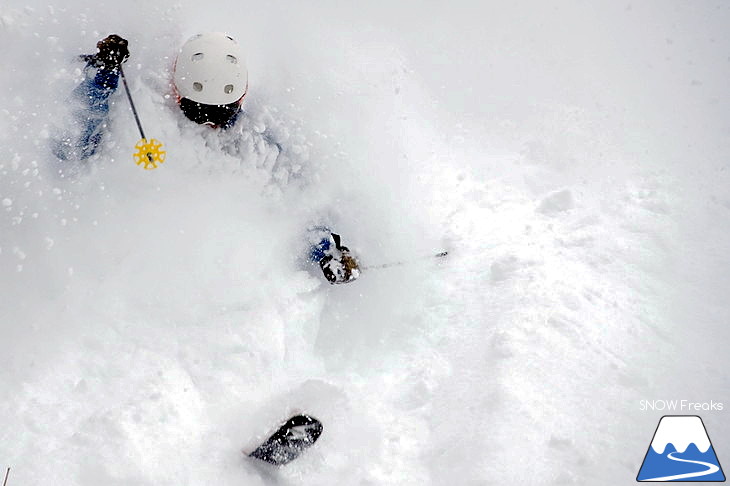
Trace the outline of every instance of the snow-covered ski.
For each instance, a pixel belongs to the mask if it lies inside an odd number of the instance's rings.
[[[288,420],[268,439],[253,451],[249,456],[277,466],[285,465],[298,457],[306,449],[313,445],[321,435],[323,427],[320,421],[308,415],[295,415]]]

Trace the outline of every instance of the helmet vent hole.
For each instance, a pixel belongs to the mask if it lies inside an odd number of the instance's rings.
[[[235,87],[231,84],[229,84],[224,86],[224,91],[226,94],[230,94],[233,92],[234,88]]]
[[[193,89],[196,91],[200,92],[203,90],[203,86],[202,84],[198,82],[194,82],[193,85]]]
[[[191,60],[194,61],[199,61],[203,59],[204,58],[204,54],[202,53],[196,53],[191,56]]]
[[[235,56],[228,54],[230,55],[226,55],[226,60],[231,63],[233,64],[237,64],[238,62],[237,58]]]

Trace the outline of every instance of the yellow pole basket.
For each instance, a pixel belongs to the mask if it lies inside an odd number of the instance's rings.
[[[162,143],[154,139],[147,140],[146,138],[142,138],[135,146],[137,152],[133,154],[134,160],[137,165],[142,167],[146,170],[151,170],[156,168],[165,161],[166,153],[163,149],[161,151]]]

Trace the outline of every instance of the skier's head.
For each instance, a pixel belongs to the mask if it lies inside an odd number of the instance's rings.
[[[237,115],[248,87],[248,78],[246,65],[242,50],[233,38],[222,33],[204,33],[192,37],[182,46],[176,60],[173,79],[183,113],[190,119],[201,124],[205,123],[216,126],[225,126]]]

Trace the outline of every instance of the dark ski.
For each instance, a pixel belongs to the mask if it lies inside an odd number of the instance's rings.
[[[296,415],[287,420],[273,435],[256,449],[249,456],[277,466],[285,465],[298,457],[305,450],[314,444],[318,439],[323,431],[323,427],[320,421],[308,415]]]

